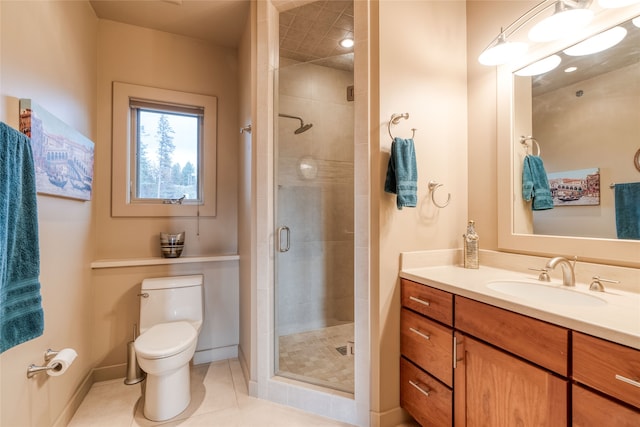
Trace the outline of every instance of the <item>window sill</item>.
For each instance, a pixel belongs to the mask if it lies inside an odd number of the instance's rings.
[[[106,259],[93,261],[90,265],[92,269],[102,269],[109,268],[130,267],[177,264],[200,263],[230,261],[239,260],[239,255],[214,255],[210,256],[197,256],[173,258],[154,257],[152,258],[126,259]]]

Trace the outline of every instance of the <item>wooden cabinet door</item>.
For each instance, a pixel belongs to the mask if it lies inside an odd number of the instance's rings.
[[[461,343],[456,349],[463,354],[458,354],[454,382],[454,416],[455,426],[477,427],[544,426],[554,427],[567,426],[567,410],[568,382],[542,369],[460,333],[456,333],[456,340]]]

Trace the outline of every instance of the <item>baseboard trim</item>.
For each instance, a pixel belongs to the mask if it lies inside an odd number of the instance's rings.
[[[404,423],[411,419],[406,412],[401,407],[397,407],[387,411],[381,412],[370,411],[370,427],[394,427]]]
[[[70,400],[64,408],[62,412],[53,424],[52,427],[66,427],[70,422],[82,402],[88,393],[94,382],[93,378],[94,370],[90,370],[74,393]]]
[[[238,345],[233,345],[231,346],[221,347],[213,349],[201,350],[195,352],[193,359],[193,364],[203,364],[222,360],[238,358]]]
[[[93,369],[93,382],[99,382],[112,380],[120,378],[126,378],[127,364],[121,364],[102,367],[96,368]]]

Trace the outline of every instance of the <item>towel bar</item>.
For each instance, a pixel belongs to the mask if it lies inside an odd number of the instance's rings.
[[[451,199],[451,195],[449,192],[446,202],[443,203],[445,204],[440,204],[436,201],[435,196],[435,191],[440,187],[444,185],[433,180],[432,180],[428,182],[428,187],[431,193],[431,198],[433,202],[438,208],[442,208],[447,207]]]
[[[399,123],[400,119],[404,119],[408,120],[409,116],[409,113],[405,113],[399,114],[393,113],[390,120],[388,123],[388,132],[390,136],[392,141],[394,140],[394,137],[391,132],[391,124],[396,125]],[[415,133],[417,129],[416,128],[412,128],[412,139],[415,138]]]
[[[528,146],[527,141],[531,141],[532,143],[531,149],[532,155],[536,155],[536,156],[540,157],[541,153],[540,145],[539,144],[537,140],[532,136],[521,136],[520,139],[520,143],[524,146],[528,153]],[[536,147],[538,152],[537,154],[534,154],[533,149],[533,145],[534,143]]]

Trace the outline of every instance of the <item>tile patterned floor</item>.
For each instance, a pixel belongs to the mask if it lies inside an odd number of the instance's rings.
[[[248,396],[246,386],[241,368],[237,358],[218,362],[192,366],[191,373],[192,400],[188,408],[176,417],[163,423],[152,422],[144,418],[142,411],[141,385],[125,386],[122,379],[96,383],[92,387],[69,424],[69,427],[142,427],[159,425],[168,426],[247,427],[349,427],[349,425],[317,416],[292,408]]]
[[[354,323],[342,324],[317,330],[283,336],[279,338],[280,353],[279,358],[279,375],[310,382],[319,385],[350,393],[354,393],[354,358],[352,354],[342,355],[336,348],[347,346],[349,341],[354,342]]]

